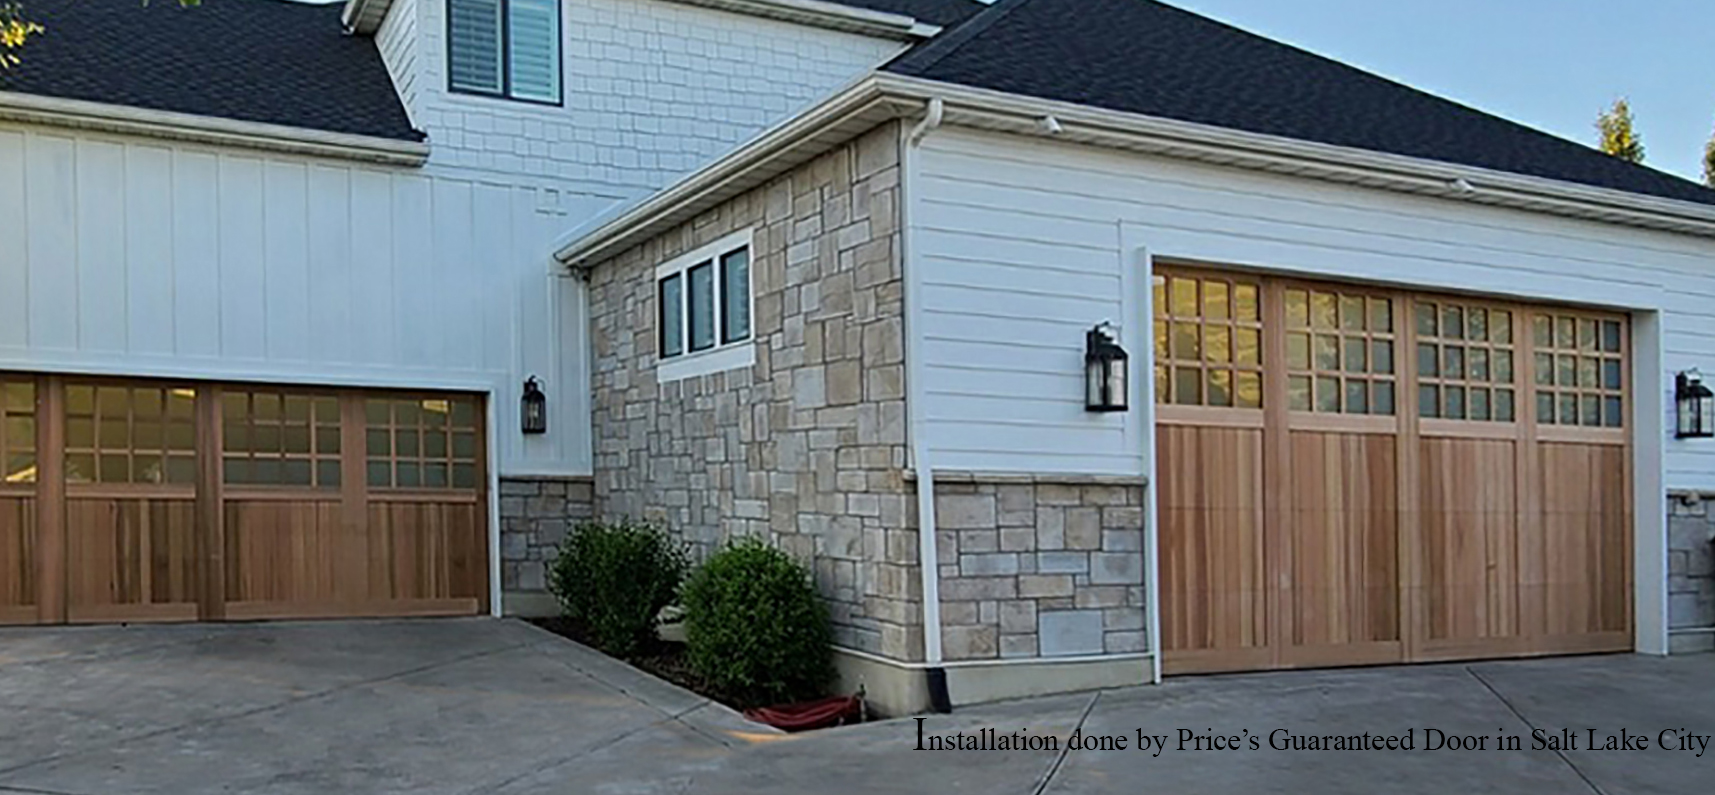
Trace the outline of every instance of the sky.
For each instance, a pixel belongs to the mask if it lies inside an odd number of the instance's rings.
[[[1165,0],[1171,4],[1328,56],[1409,85],[1585,144],[1595,143],[1594,118],[1618,97],[1629,97],[1646,150],[1646,165],[1700,181],[1703,149],[1715,128],[1715,8],[1712,0]]]

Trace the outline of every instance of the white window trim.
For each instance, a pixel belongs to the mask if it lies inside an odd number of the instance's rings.
[[[752,229],[747,228],[724,237],[658,265],[654,271],[651,287],[658,302],[661,279],[677,274],[681,277],[680,301],[682,348],[685,352],[671,358],[662,358],[660,349],[656,351],[657,380],[662,383],[753,366],[756,360],[755,295],[755,273],[758,261]],[[744,341],[728,343],[722,341],[722,324],[725,308],[720,296],[722,280],[719,257],[741,248],[749,249],[747,297],[751,322],[750,334]],[[704,351],[690,352],[689,281],[688,272],[693,266],[714,261],[716,291],[714,324],[715,346]],[[661,307],[657,306],[653,320],[655,337],[660,340]]]

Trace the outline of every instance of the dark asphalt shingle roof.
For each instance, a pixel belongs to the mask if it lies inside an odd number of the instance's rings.
[[[913,17],[919,21],[939,26],[949,26],[968,19],[988,7],[985,3],[974,0],[833,0],[840,4]]]
[[[413,129],[372,38],[342,33],[340,4],[312,5],[281,0],[203,0],[199,6],[183,8],[173,0],[23,0],[25,16],[44,25],[46,32],[29,40],[16,67],[0,71],[0,90],[328,131],[416,141],[424,137]]]
[[[1607,156],[1597,150],[1455,103],[1331,60],[1153,0],[1003,0],[967,22],[907,52],[882,68],[890,72],[969,86],[1239,130],[1483,168],[1705,204],[1715,204],[1715,192],[1684,179]]]

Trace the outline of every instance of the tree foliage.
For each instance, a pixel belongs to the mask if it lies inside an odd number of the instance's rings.
[[[1705,183],[1711,187],[1715,187],[1715,135],[1714,134],[1706,145],[1703,160],[1704,179]]]
[[[1600,135],[1600,148],[1608,154],[1635,163],[1642,163],[1645,158],[1645,149],[1635,128],[1634,119],[1628,100],[1621,98],[1615,101],[1611,108],[1600,115],[1595,125]]]
[[[14,3],[0,3],[0,70],[9,69],[20,62],[17,52],[22,49],[30,37],[43,33],[45,29],[39,24],[29,21],[24,15],[22,7]]]

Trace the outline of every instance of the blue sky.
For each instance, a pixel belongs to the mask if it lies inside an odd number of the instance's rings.
[[[1618,96],[1630,97],[1651,166],[1694,179],[1701,179],[1701,153],[1715,126],[1715,18],[1715,3],[1705,0],[1193,0],[1165,1],[1582,143],[1594,143],[1594,117]]]

